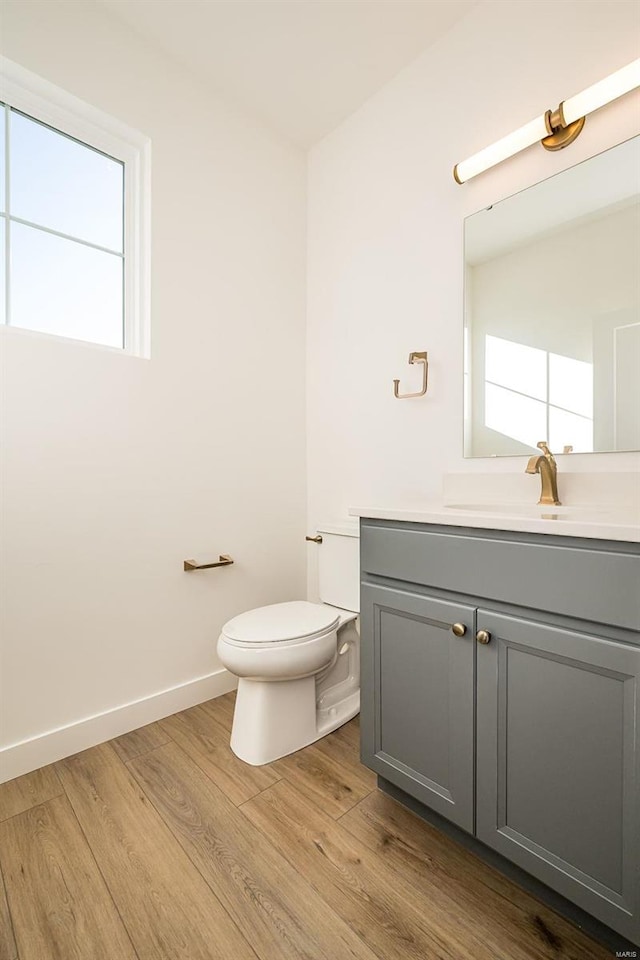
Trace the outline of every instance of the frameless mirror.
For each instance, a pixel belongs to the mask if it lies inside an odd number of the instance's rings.
[[[465,219],[464,414],[464,452],[467,457],[530,455],[539,440],[547,440],[553,453],[640,450],[640,137],[636,137]]]

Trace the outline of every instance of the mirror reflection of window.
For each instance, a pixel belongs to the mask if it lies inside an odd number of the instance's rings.
[[[552,450],[560,451],[566,446],[572,446],[574,451],[593,452],[593,365],[589,363],[490,335],[485,336],[485,409],[484,424],[488,428],[534,448],[540,439],[548,440]]]
[[[593,364],[553,353],[549,353],[549,403],[589,419],[593,419]]]
[[[488,334],[485,338],[485,380],[509,388],[527,396],[535,397],[540,400],[547,400],[547,355],[546,351]]]
[[[487,382],[485,382],[485,426],[505,436],[535,448],[536,443],[546,436],[546,405],[541,402]]]
[[[559,453],[563,451],[565,446],[571,446],[574,452],[593,452],[593,420],[581,417],[557,408],[549,407],[549,445],[552,450]]]
[[[593,364],[571,358],[549,353],[549,442],[552,449],[560,452],[566,444],[573,446],[574,451],[585,452],[593,452]]]

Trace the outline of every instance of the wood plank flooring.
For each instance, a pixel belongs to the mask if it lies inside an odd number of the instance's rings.
[[[163,730],[158,723],[152,723],[148,725],[121,736],[112,741],[113,746],[120,758],[126,762],[136,757],[168,742],[171,738]]]
[[[21,956],[25,960],[54,956],[72,960],[110,960],[114,957],[131,960],[136,957],[129,938],[67,798],[61,795],[5,821],[0,830],[3,865],[10,905]]]
[[[358,762],[358,719],[294,755],[257,769],[241,763],[228,748],[235,695],[229,694],[0,786],[0,960],[604,960],[612,955],[536,899],[376,789],[375,777]]]
[[[0,957],[3,960],[16,960],[17,956],[17,948],[13,934],[12,924],[5,893],[4,880],[0,869]]]
[[[34,771],[21,777],[3,784],[0,788],[0,821],[3,821],[37,805],[62,794],[63,790],[58,778],[51,765]]]

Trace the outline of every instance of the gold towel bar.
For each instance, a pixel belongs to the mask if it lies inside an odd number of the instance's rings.
[[[394,394],[395,398],[401,399],[417,397],[423,396],[427,392],[428,372],[428,368],[427,352],[411,352],[409,356],[409,364],[420,363],[424,364],[423,373],[423,385],[420,391],[412,393],[399,394],[399,379],[394,379]]]
[[[190,571],[198,569],[206,569],[230,565],[234,563],[233,559],[227,555],[219,555],[219,562],[200,564],[195,560],[184,560],[184,571]]]

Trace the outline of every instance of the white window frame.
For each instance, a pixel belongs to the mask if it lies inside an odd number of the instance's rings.
[[[151,147],[149,138],[106,113],[74,96],[5,57],[0,56],[0,100],[21,112],[122,162],[124,169],[124,349],[94,344],[90,345],[145,358],[150,358],[150,159]],[[9,324],[0,325],[3,329],[17,330]],[[55,334],[39,334],[50,338]],[[61,336],[56,339],[69,339]]]

